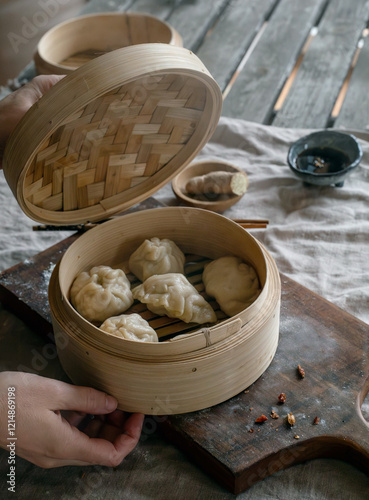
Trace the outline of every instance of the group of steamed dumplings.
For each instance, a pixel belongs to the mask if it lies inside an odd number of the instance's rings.
[[[115,269],[104,265],[92,267],[88,272],[84,271],[77,275],[71,287],[70,298],[74,307],[86,320],[101,324],[99,328],[107,333],[130,340],[146,342],[158,342],[158,336],[154,329],[138,314],[121,314],[129,309],[135,300],[145,304],[149,310],[156,314],[179,319],[187,323],[213,323],[217,321],[217,317],[212,307],[188,280],[184,274],[185,255],[172,240],[153,237],[144,241],[129,258],[129,270],[143,283],[132,289],[130,282],[122,269]],[[221,310],[230,317],[237,314],[252,303],[260,293],[259,281],[254,268],[236,256],[226,256],[212,261],[206,265],[202,277],[206,293],[217,301]]]

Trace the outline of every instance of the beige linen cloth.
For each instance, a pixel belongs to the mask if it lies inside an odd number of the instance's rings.
[[[354,134],[361,137],[360,141],[363,151],[363,158],[359,166],[347,179],[343,188],[306,186],[291,172],[286,159],[290,144],[310,131],[277,128],[233,119],[222,118],[211,140],[196,159],[225,159],[243,169],[249,175],[249,188],[242,200],[222,214],[230,218],[269,219],[268,229],[250,231],[271,253],[281,272],[369,324],[369,134]],[[173,195],[170,186],[166,186],[155,197],[169,204],[173,204]]]
[[[211,140],[199,154],[198,159],[223,159],[234,163],[249,175],[249,190],[239,203],[223,214],[231,218],[260,218],[269,220],[269,228],[250,231],[273,256],[280,271],[365,322],[369,322],[369,134],[355,132],[360,139],[364,154],[361,164],[346,181],[343,188],[306,186],[289,170],[286,159],[289,144],[309,131],[276,128],[233,119],[222,118]],[[127,472],[122,498],[161,498],[162,483],[166,483],[166,498],[230,499],[234,497],[194,466],[175,448],[156,435],[149,434],[121,466]],[[348,464],[332,460],[315,460],[279,473],[257,484],[238,498],[245,499],[337,499],[354,500],[369,498],[369,478]],[[0,181],[0,269],[5,269],[33,255],[66,237],[69,233],[45,232],[32,232],[33,222],[23,214],[1,174]],[[41,350],[40,339],[3,308],[0,312],[1,343],[12,347],[1,351],[0,369],[17,367],[17,359],[11,360],[11,351],[24,358],[34,345]],[[39,498],[43,484],[52,484],[50,491],[54,498],[75,498],[82,468],[65,468],[57,473],[39,469],[21,461],[20,465],[33,488],[26,493]],[[169,183],[155,195],[160,200],[170,205],[178,204]],[[107,483],[102,480],[102,485],[91,490],[88,498],[114,498],[114,492],[107,490]],[[57,362],[48,364],[46,375],[60,377],[60,367]],[[0,453],[0,466],[4,473],[5,455]],[[365,417],[369,420],[369,403],[363,407]],[[19,341],[25,344],[24,353],[19,350]],[[18,490],[22,491],[20,473]]]

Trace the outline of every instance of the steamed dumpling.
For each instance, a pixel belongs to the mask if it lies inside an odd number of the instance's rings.
[[[213,309],[192,285],[183,274],[175,273],[170,273],[161,275],[155,275],[149,278],[142,284],[133,289],[133,297],[141,302],[146,304],[149,310],[159,315],[166,315],[172,318],[177,318],[187,323],[193,322],[200,324],[216,322],[217,318]]]
[[[109,318],[100,326],[100,329],[115,336],[130,340],[144,342],[158,342],[158,338],[155,331],[146,320],[142,318],[139,314],[133,313],[134,314],[122,315]]]
[[[140,281],[144,281],[151,276],[158,274],[175,273],[184,273],[184,268],[185,256],[175,243],[168,239],[161,239],[154,237],[149,240],[147,238],[131,256],[129,260],[129,267],[132,273],[134,273]]]
[[[90,321],[101,322],[110,317],[118,315],[125,311],[132,305],[133,301],[132,293],[130,287],[130,283],[123,270],[119,269],[113,269],[108,266],[95,266],[87,272],[81,272],[75,279],[72,285],[70,293],[71,301],[73,305],[84,318]]]
[[[260,293],[260,287],[258,277],[254,268],[250,265],[243,262],[240,258],[233,256],[225,256],[211,262],[205,267],[202,278],[205,288],[207,294],[215,298],[223,312],[230,316],[235,315],[253,303]]]

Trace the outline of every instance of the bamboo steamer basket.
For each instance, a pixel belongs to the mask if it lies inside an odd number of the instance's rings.
[[[265,249],[240,226],[219,214],[192,207],[161,208],[113,217],[153,194],[189,164],[212,135],[221,113],[222,97],[219,87],[198,58],[186,49],[165,44],[142,44],[115,50],[87,63],[62,79],[29,110],[16,127],[6,146],[3,163],[6,178],[24,213],[38,222],[57,225],[76,224],[112,219],[85,233],[71,245],[53,272],[49,288],[49,300],[58,354],[64,369],[74,383],[98,388],[116,397],[122,410],[150,414],[169,414],[190,412],[217,404],[233,396],[254,382],[270,364],[278,344],[280,299],[279,275],[274,261]],[[254,303],[236,316],[229,319],[217,309],[218,323],[198,326],[151,315],[141,304],[133,304],[131,311],[140,313],[158,332],[160,343],[141,343],[118,338],[103,332],[80,316],[69,301],[70,286],[76,275],[94,265],[121,266],[125,271],[129,256],[145,239],[155,237],[173,239],[187,255],[186,271],[189,279],[204,294],[201,276],[205,261],[229,254],[238,256],[254,266],[261,284],[261,293]]]
[[[63,22],[54,27],[45,33],[38,44],[34,58],[37,74],[55,74],[66,75],[87,62],[108,52],[131,45],[150,43],[161,43],[182,46],[182,39],[178,32],[167,23],[151,15],[131,12],[127,13],[113,12],[115,13],[102,13],[86,15]]]
[[[93,386],[117,397],[120,409],[132,412],[138,411],[147,414],[173,414],[189,412],[209,407],[224,401],[237,394],[254,382],[270,364],[277,349],[279,330],[280,290],[279,274],[271,257],[252,236],[238,225],[221,215],[202,209],[183,207],[171,207],[149,210],[122,216],[105,223],[85,233],[64,254],[59,266],[53,273],[50,285],[49,298],[58,353],[62,366],[75,384]],[[131,254],[146,238],[155,237],[173,239],[184,253],[196,257],[189,258],[188,277],[201,292],[202,257],[214,259],[224,255],[236,255],[255,266],[261,283],[262,291],[256,301],[235,317],[227,318],[218,313],[219,321],[213,325],[190,325],[172,319],[154,316],[142,305],[134,305],[131,311],[141,313],[157,331],[159,337],[171,335],[170,339],[155,343],[144,343],[125,340],[103,332],[80,316],[69,301],[69,291],[74,278],[80,272],[102,263],[127,270],[127,262]]]

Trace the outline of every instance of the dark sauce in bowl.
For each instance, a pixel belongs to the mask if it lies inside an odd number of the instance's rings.
[[[314,148],[309,148],[301,152],[296,159],[296,166],[299,170],[316,174],[326,174],[338,172],[344,170],[350,163],[350,159],[345,153],[336,149],[328,147],[316,147]]]

